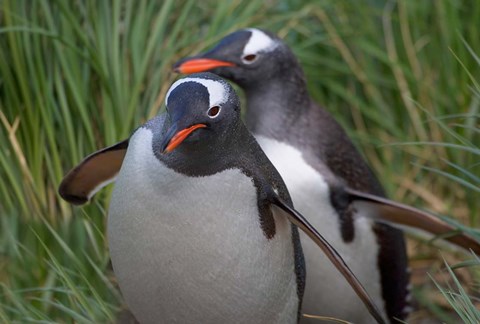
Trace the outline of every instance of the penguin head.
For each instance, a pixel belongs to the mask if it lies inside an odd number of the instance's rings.
[[[293,65],[297,64],[293,54],[282,40],[270,33],[256,28],[250,28],[237,31],[223,38],[215,48],[203,54],[196,56],[184,59],[176,63],[173,68],[176,72],[187,74],[198,72],[209,71],[231,80],[243,87],[253,86],[256,82],[270,78],[283,73]]]
[[[170,126],[163,139],[161,149],[165,155],[176,149],[201,151],[202,147],[218,147],[231,137],[230,133],[240,121],[240,105],[238,97],[232,87],[223,79],[211,73],[199,73],[176,81],[168,90],[165,101],[168,116],[170,120]]]

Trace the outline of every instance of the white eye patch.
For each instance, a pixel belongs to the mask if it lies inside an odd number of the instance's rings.
[[[249,55],[256,54],[260,52],[269,52],[274,50],[278,46],[277,42],[262,31],[254,28],[250,28],[245,30],[252,32],[250,38],[244,48],[243,52],[243,56]]]
[[[168,100],[170,95],[172,91],[180,85],[186,82],[195,82],[201,84],[206,87],[209,94],[209,107],[220,105],[224,103],[228,100],[229,91],[227,87],[221,82],[216,81],[212,80],[197,78],[182,78],[184,79],[177,80],[170,88],[167,93],[165,100],[165,104],[168,105]]]

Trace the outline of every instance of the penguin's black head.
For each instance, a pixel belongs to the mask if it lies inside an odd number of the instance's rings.
[[[231,86],[223,79],[211,73],[198,73],[177,81],[170,87],[165,99],[167,111],[171,124],[162,141],[162,152],[168,154],[181,145],[181,148],[198,151],[205,147],[216,148],[232,136],[228,133],[233,131],[240,121],[240,106],[238,97]]]
[[[196,56],[184,59],[176,63],[173,68],[177,72],[187,74],[198,72],[209,71],[231,80],[245,88],[250,86],[254,86],[256,82],[263,81],[283,73],[288,69],[297,64],[293,54],[285,44],[276,36],[268,32],[252,28],[237,31],[223,38],[215,48],[203,54]]]

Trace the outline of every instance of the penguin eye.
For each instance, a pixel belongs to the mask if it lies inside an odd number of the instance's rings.
[[[244,55],[242,59],[244,63],[249,64],[250,64],[256,61],[257,57],[258,56],[254,54],[250,54],[248,55]]]
[[[207,111],[207,115],[212,118],[216,118],[219,114],[221,110],[220,106],[214,106],[208,109],[210,110]]]

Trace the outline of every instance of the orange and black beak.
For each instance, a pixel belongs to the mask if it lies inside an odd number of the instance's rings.
[[[161,146],[162,153],[169,153],[173,151],[177,147],[192,133],[196,130],[201,128],[205,128],[208,126],[204,124],[195,124],[188,127],[182,129],[178,131],[179,127],[178,128],[178,123],[174,123],[169,129],[166,134]]]
[[[235,64],[227,61],[218,60],[214,59],[198,57],[193,57],[191,58],[187,58],[176,63],[173,67],[174,71],[178,73],[187,74],[197,73],[202,72],[209,71],[216,68],[221,67],[228,67],[235,66]]]

